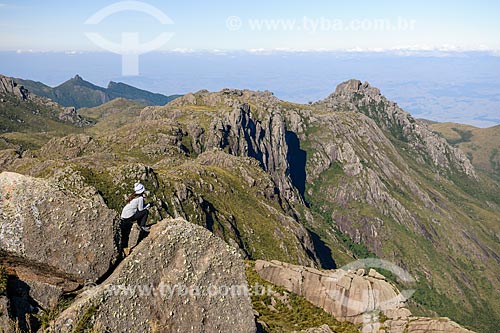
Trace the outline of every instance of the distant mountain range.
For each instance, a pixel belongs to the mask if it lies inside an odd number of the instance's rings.
[[[144,105],[164,105],[181,95],[174,95],[168,96],[143,90],[137,88],[123,83],[110,81],[106,89],[84,80],[78,74],[75,77],[53,88],[41,82],[16,78],[14,80],[17,84],[21,85],[34,94],[43,97],[49,98],[63,106],[73,106],[77,109],[87,107],[95,107],[108,102],[116,98],[123,98],[135,101]]]

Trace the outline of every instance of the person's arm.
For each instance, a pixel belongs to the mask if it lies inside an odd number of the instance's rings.
[[[138,211],[143,211],[144,209],[148,209],[150,205],[148,203],[145,207],[144,204],[144,199],[143,197],[139,197],[138,204]]]

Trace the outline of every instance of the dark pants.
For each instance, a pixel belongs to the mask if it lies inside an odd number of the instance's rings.
[[[125,219],[121,219],[121,249],[128,247],[129,236],[134,222],[138,223],[139,227],[145,227],[149,213],[147,209],[144,210],[136,212],[132,217]],[[144,231],[140,230],[140,239],[144,238]]]
[[[131,223],[136,222],[137,222],[140,227],[144,227],[146,224],[148,216],[148,212],[149,213],[147,209],[145,209],[141,211],[138,211],[131,217],[124,220],[129,220]]]

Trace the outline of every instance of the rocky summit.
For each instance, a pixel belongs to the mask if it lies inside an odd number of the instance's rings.
[[[64,109],[56,103],[19,87],[12,79],[4,78],[0,90],[1,129],[0,136],[0,321],[5,329],[45,332],[312,332],[497,332],[500,319],[500,244],[500,185],[491,167],[466,154],[423,121],[419,121],[382,95],[380,90],[358,80],[345,81],[323,100],[305,105],[280,100],[270,92],[232,89],[189,93],[161,106],[145,106],[120,98],[94,108]],[[118,215],[137,180],[145,184],[152,228],[148,236],[134,227],[130,235],[121,234]],[[385,260],[413,277],[411,286],[391,272],[368,266],[350,271],[341,267],[365,258]],[[224,286],[238,286],[250,292],[235,298],[225,292]],[[207,295],[200,289],[223,288],[224,294]],[[410,299],[401,298],[402,290],[415,290]],[[252,293],[263,288],[270,294]]]
[[[100,331],[111,332],[233,332],[252,333],[256,331],[243,264],[237,251],[202,227],[196,226],[181,219],[163,221],[154,226],[149,237],[133,250],[132,254],[124,260],[111,276],[98,286],[89,288],[79,295],[72,305],[61,314],[50,328],[48,332],[73,332],[84,324]]]

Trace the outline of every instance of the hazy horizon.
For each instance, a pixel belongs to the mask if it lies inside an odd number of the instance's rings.
[[[32,53],[0,52],[0,74],[39,81],[51,86],[59,85],[77,74],[96,85],[105,86],[111,81],[120,81],[150,91],[169,95],[193,92],[203,89],[216,91],[226,88],[233,88],[271,91],[280,99],[300,103],[320,100],[333,92],[338,84],[348,79],[355,78],[379,88],[385,96],[396,102],[415,117],[438,121],[463,123],[481,127],[487,127],[500,124],[500,68],[500,57],[486,52],[476,52],[414,51],[410,53],[378,52],[281,52],[220,51],[216,52],[155,52],[141,56],[140,64],[141,76],[121,76],[120,56],[103,52],[63,53],[58,52]]]
[[[95,0],[67,3],[54,0],[43,1],[27,0],[21,3],[13,0],[0,0],[0,74],[36,80],[55,86],[78,74],[89,81],[102,86],[111,80],[124,82],[146,90],[168,94],[186,93],[202,89],[219,90],[224,87],[272,91],[281,99],[303,103],[324,98],[341,82],[353,78],[368,82],[381,89],[382,93],[415,116],[437,121],[451,121],[484,127],[500,124],[500,22],[497,17],[500,4],[485,0],[473,1],[438,1],[424,0],[416,3],[386,0],[376,2],[364,0],[351,4],[328,0],[287,2],[283,0],[242,2],[224,0],[213,2],[189,0],[180,3],[155,0],[145,1],[123,1]]]

